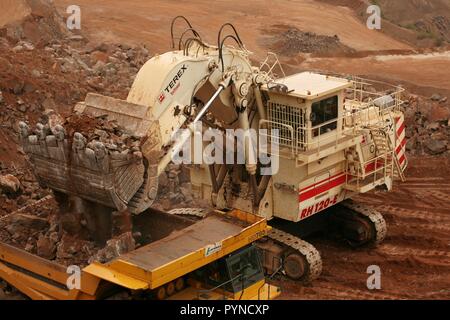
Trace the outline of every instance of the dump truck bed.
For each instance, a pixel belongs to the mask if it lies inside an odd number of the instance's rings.
[[[251,243],[267,234],[268,227],[265,219],[238,210],[234,210],[227,213],[215,212],[211,213],[205,218],[185,228],[175,231],[169,235],[129,253],[122,255],[117,259],[109,263],[104,264],[94,263],[85,268],[84,271],[97,277],[133,290],[140,290],[153,289],[187,274],[204,266]]]
[[[179,219],[166,213],[148,211],[148,217],[139,216],[139,219],[152,219],[152,229],[159,229],[160,233],[156,239],[134,251],[123,255],[108,263],[94,262],[83,269],[81,273],[81,288],[68,290],[66,282],[70,276],[67,272],[67,268],[53,261],[49,261],[16,247],[0,243],[0,277],[26,295],[33,299],[95,299],[104,297],[105,285],[120,287],[132,290],[152,290],[164,285],[248,245],[266,235],[269,229],[265,219],[254,215],[237,210],[226,212],[212,212],[203,220],[186,222],[182,218],[172,229],[162,226],[167,220]]]
[[[129,253],[121,256],[120,259],[126,262],[147,270],[154,270],[179,259],[193,252],[197,251],[210,245],[218,243],[225,239],[238,235],[243,229],[241,221],[234,219],[227,218],[218,214],[215,214],[204,219],[187,228],[175,232],[163,239],[152,243]]]

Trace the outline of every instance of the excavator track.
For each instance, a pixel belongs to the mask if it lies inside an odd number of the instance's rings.
[[[360,216],[367,219],[373,227],[374,234],[373,234],[369,244],[374,245],[379,245],[385,239],[387,232],[387,226],[385,220],[380,212],[368,206],[348,200],[341,203],[340,205],[345,208],[350,210]]]
[[[274,228],[273,227],[267,236],[274,241],[288,248],[294,252],[298,252],[301,256],[305,258],[306,262],[306,268],[301,280],[305,282],[310,282],[318,278],[322,271],[322,260],[319,251],[311,244],[293,235],[281,230]]]

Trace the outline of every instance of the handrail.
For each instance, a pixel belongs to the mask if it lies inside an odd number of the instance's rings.
[[[381,109],[380,109],[374,105],[368,105],[368,106],[355,112],[354,111],[346,110],[342,116],[332,119],[314,127],[304,126],[298,127],[296,131],[303,131],[312,135],[313,131],[318,130],[318,136],[311,139],[307,142],[302,143],[308,150],[310,145],[316,145],[319,150],[325,139],[327,144],[331,142],[333,135],[328,135],[333,132],[328,132],[322,133],[322,128],[334,123],[339,123],[339,121],[343,121],[341,128],[334,129],[335,143],[350,132],[354,131],[354,136],[359,135],[357,131],[369,125],[373,125],[379,123],[383,123],[381,115],[383,112],[392,111],[396,107],[395,105]],[[346,126],[344,121],[351,119],[352,123],[362,115],[366,115],[367,119],[358,119],[360,120],[357,126]],[[375,111],[369,109],[374,107],[378,109]],[[376,116],[372,119],[370,118],[371,114]],[[370,123],[376,120],[378,121],[375,123]],[[323,139],[322,135],[327,135]]]
[[[352,76],[346,78],[354,84],[349,90],[354,92],[353,99],[347,99],[344,101],[343,112],[339,117],[332,119],[318,125],[311,127],[309,122],[294,128],[295,132],[295,137],[291,130],[291,137],[293,141],[288,144],[279,143],[281,147],[289,147],[294,157],[298,154],[310,150],[315,150],[319,153],[323,145],[334,143],[337,147],[339,140],[347,136],[358,136],[365,127],[384,123],[385,114],[388,112],[392,119],[391,112],[400,110],[404,103],[401,99],[401,95],[406,89],[376,80],[369,80]],[[380,85],[388,86],[388,89],[374,92],[366,90],[365,86],[373,86]],[[377,99],[385,96],[390,96],[389,105],[381,105],[377,103]],[[322,132],[325,127],[336,122],[337,129],[330,132]],[[272,123],[276,126],[287,126],[278,122],[274,119],[276,121],[265,120],[265,123]],[[336,75],[342,79],[343,75]],[[332,74],[326,76],[337,76]],[[263,64],[268,64],[265,60]],[[315,136],[315,131],[319,131]]]
[[[272,52],[268,52],[266,57],[264,61],[260,64],[260,70],[264,71],[263,68],[267,66],[267,73],[272,79],[273,77],[273,69],[278,65],[284,79],[286,76],[286,75],[282,66],[278,58],[278,55]],[[270,57],[274,57],[275,61],[272,66],[269,65],[269,61]]]
[[[272,138],[275,138],[275,136],[267,133],[263,133],[262,129],[264,124],[268,124],[267,132],[269,132],[273,130],[273,129],[269,128],[270,125],[274,125],[279,127],[275,129],[280,130],[282,126],[283,127],[288,130],[289,130],[290,134],[290,139],[284,138],[281,137],[279,133],[277,137],[278,141],[278,145],[281,146],[289,147],[290,149],[291,156],[294,157],[295,144],[296,139],[294,136],[294,128],[290,125],[278,122],[267,120],[262,118],[259,122],[260,135]],[[281,139],[286,140],[286,144],[281,143]]]
[[[386,176],[388,167],[389,167],[391,160],[392,162],[392,157],[393,151],[389,151],[382,154],[366,161],[355,161],[357,160],[352,161],[356,166],[356,172],[349,175],[351,178],[355,178],[357,181],[357,186],[359,186],[359,181],[369,176],[374,175],[374,181],[376,181],[377,176],[378,172],[382,171],[385,173],[382,175]],[[376,164],[375,165],[374,169],[369,172],[364,172],[367,166],[372,163]],[[379,160],[383,160],[383,165],[378,166]],[[393,174],[392,169],[391,171],[391,177]],[[349,161],[347,159],[347,168]],[[391,157],[388,155],[391,154]],[[348,178],[347,181],[348,184]]]
[[[334,72],[323,71],[323,70],[312,69],[307,71],[321,74],[325,76],[329,76],[342,79],[343,78],[353,82],[356,89],[356,85],[365,85],[370,86],[377,85],[381,85],[386,87],[386,91],[395,90],[388,94],[394,95],[393,94],[401,93],[406,91],[406,89],[400,86],[391,84],[391,83],[385,81],[369,79],[364,78],[353,75],[345,74]],[[378,94],[374,92],[369,92],[364,90],[362,91],[373,94]]]

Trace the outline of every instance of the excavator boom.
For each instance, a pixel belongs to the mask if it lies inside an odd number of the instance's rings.
[[[139,72],[126,101],[89,93],[84,102],[78,103],[73,110],[78,122],[88,122],[84,126],[72,124],[73,118],[52,126],[52,123],[38,124],[36,130],[31,130],[27,124],[21,123],[21,140],[25,151],[29,156],[38,180],[44,185],[60,193],[73,196],[120,211],[127,210],[135,214],[139,214],[151,206],[157,195],[158,189],[158,177],[171,160],[170,147],[173,133],[189,122],[195,115],[191,109],[199,106],[194,104],[194,96],[198,93],[205,101],[212,99],[197,121],[211,105],[233,109],[233,102],[230,98],[231,88],[225,88],[224,83],[230,84],[231,73],[235,78],[252,78],[252,69],[245,56],[236,50],[228,50],[224,56],[226,66],[232,72],[226,75],[218,71],[218,55],[216,47],[202,48],[203,54],[187,55],[182,51],[175,51],[154,57],[145,64]],[[104,133],[105,129],[97,123],[89,125],[92,119],[103,119],[107,126],[116,126],[109,135]]]

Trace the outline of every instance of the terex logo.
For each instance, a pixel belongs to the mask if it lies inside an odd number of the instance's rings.
[[[165,89],[165,92],[170,93],[171,93],[171,90],[176,87],[177,83],[179,82],[181,78],[187,70],[187,66],[185,65],[183,65],[176,74],[173,79]]]

